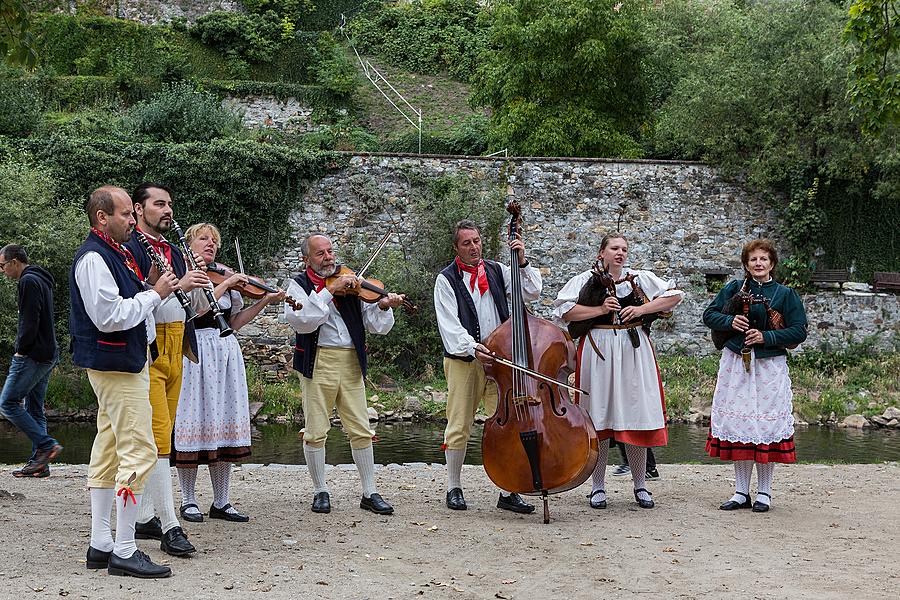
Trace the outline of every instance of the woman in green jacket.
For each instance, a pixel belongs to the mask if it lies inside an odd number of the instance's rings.
[[[746,243],[740,255],[747,279],[733,281],[724,287],[704,312],[703,322],[715,332],[731,332],[722,351],[711,415],[711,425],[706,450],[708,455],[735,462],[736,490],[732,498],[719,507],[723,510],[750,508],[755,512],[767,512],[771,504],[771,489],[775,462],[796,463],[791,385],[787,364],[787,347],[794,347],[807,337],[807,320],[800,298],[795,291],[775,281],[771,275],[778,261],[776,250],[769,240],[759,239]],[[755,503],[750,503],[749,488],[754,462],[757,466],[758,490]],[[743,306],[749,306],[748,315],[743,314]]]

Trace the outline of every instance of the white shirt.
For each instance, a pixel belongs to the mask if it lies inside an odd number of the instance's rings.
[[[474,356],[477,342],[460,323],[456,296],[451,283],[443,274],[438,274],[434,290],[434,302],[440,335],[445,349],[448,353],[458,356]],[[469,284],[469,273],[463,273],[463,283],[471,295],[476,309],[482,341],[501,324],[498,311],[489,290],[483,296],[476,284],[472,290]],[[538,270],[531,265],[520,269],[523,299],[530,302],[538,299],[542,288],[542,279]],[[511,298],[511,282],[510,267],[498,262],[503,275],[507,301]]]
[[[152,289],[140,292],[130,299],[121,297],[117,283],[101,255],[96,252],[86,252],[75,266],[75,280],[87,314],[97,329],[103,332],[125,331],[145,322],[147,331],[148,343],[156,339],[155,324],[153,310],[162,303],[159,294]]]
[[[156,324],[162,324],[185,321],[185,312],[180,302],[174,293],[172,293],[164,299],[154,312],[154,320]],[[189,300],[194,311],[199,314],[209,310],[209,305],[201,289],[197,288],[187,293]],[[142,232],[148,239],[158,242],[160,238],[156,238],[146,232]]]
[[[296,333],[309,334],[320,328],[317,345],[320,347],[353,348],[353,343],[346,325],[335,304],[332,300],[333,296],[325,287],[319,292],[312,291],[308,296],[297,282],[290,279],[286,290],[287,294],[301,302],[303,306],[298,312],[285,302],[284,307],[286,320]],[[393,309],[382,310],[375,304],[362,303],[363,324],[368,332],[383,335],[390,331],[394,323]]]

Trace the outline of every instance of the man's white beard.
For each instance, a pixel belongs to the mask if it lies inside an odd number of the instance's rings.
[[[333,275],[337,272],[337,264],[335,264],[329,267],[328,267],[323,271],[317,270],[319,269],[312,268],[313,272],[320,277],[324,279]]]

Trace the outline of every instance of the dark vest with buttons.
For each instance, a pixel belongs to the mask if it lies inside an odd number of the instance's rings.
[[[95,252],[101,256],[117,284],[120,296],[126,299],[132,298],[144,289],[144,285],[124,263],[125,258],[92,231],[74,257],[69,277],[70,299],[70,320],[71,348],[74,365],[95,370],[138,373],[142,371],[147,359],[147,333],[144,321],[129,330],[102,333],[92,322],[85,309],[75,277],[75,267],[86,253]]]
[[[132,253],[142,273],[149,273],[151,266],[151,260],[144,247],[137,238],[137,234],[133,234],[125,245]],[[179,248],[167,241],[171,250],[173,270],[177,278],[181,279],[186,274],[187,270],[185,259]],[[198,351],[195,327],[195,321],[185,322],[184,336],[194,356],[198,356]]]
[[[362,307],[361,302],[357,296],[334,297],[333,300],[347,328],[357,354],[363,377],[365,377],[367,369],[367,359],[365,347],[366,334],[362,314]],[[320,327],[310,334],[296,334],[293,358],[293,369],[300,373],[308,379],[312,380]],[[305,272],[293,278],[309,296],[315,288]]]
[[[468,286],[469,274],[461,271],[454,260],[440,272],[450,282],[456,296],[459,320],[464,329],[474,338],[476,342],[481,343],[482,339],[478,317]],[[501,324],[509,318],[510,312],[502,270],[499,264],[493,261],[484,260],[485,269],[491,295],[498,312]],[[445,349],[444,356],[453,359],[462,360],[468,362],[475,360],[473,356],[460,356],[449,354]]]

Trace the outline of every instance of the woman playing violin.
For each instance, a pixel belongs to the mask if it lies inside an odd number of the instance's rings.
[[[215,499],[209,511],[209,517],[238,522],[248,521],[249,517],[237,511],[229,502],[229,488],[232,464],[250,456],[251,434],[245,366],[239,344],[235,336],[220,337],[210,313],[195,319],[198,347],[198,364],[184,360],[184,375],[175,423],[173,463],[177,466],[183,496],[181,510],[184,519],[195,522],[203,522],[203,516],[196,501],[195,488],[198,464],[208,464]],[[286,296],[283,291],[267,293],[256,303],[245,308],[241,294],[234,289],[248,282],[248,277],[240,273],[229,273],[214,289],[214,295],[231,328],[236,331],[251,321],[269,304],[279,302]],[[185,237],[192,250],[208,264],[214,263],[222,237],[214,224],[200,223],[187,228]]]

